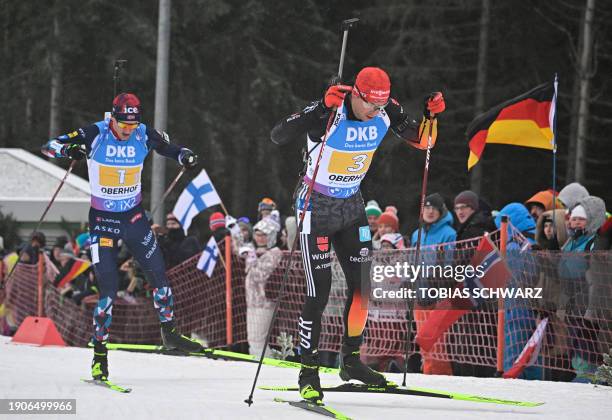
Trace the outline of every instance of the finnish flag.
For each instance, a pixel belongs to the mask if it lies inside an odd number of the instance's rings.
[[[209,240],[197,264],[197,268],[202,271],[206,272],[209,278],[211,277],[217,262],[219,258],[219,249],[213,235]]]
[[[221,200],[204,168],[197,177],[193,179],[189,185],[184,190],[179,197],[173,209],[173,213],[180,222],[186,234],[193,218],[199,213],[210,207],[221,203]]]

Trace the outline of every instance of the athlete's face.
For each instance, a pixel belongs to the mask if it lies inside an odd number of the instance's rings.
[[[376,117],[379,113],[382,105],[373,104],[363,99],[358,95],[354,94],[351,94],[351,106],[354,113],[357,118],[362,121],[368,121]]]
[[[113,130],[117,135],[120,140],[128,140],[134,130],[138,127],[139,123],[126,123],[117,121],[114,117],[111,120]]]

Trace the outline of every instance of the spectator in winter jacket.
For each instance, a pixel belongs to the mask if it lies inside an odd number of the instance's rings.
[[[165,226],[167,232],[161,241],[161,245],[167,270],[179,264],[200,252],[201,247],[197,239],[193,236],[186,236],[182,226],[179,221],[172,213],[166,215]]]
[[[535,236],[536,243],[541,250],[560,250],[560,244],[562,245],[566,242],[568,237],[565,223],[566,215],[566,211],[562,209],[555,210],[550,210],[542,213],[537,220]]]
[[[553,192],[552,188],[547,190],[539,191],[526,201],[525,205],[532,216],[534,220],[538,220],[541,214],[545,212],[554,208],[561,208],[561,204],[559,202],[557,206],[553,206]],[[559,201],[557,198],[557,202]]]
[[[394,206],[387,206],[382,214],[378,218],[376,222],[378,227],[375,235],[372,237],[373,249],[380,249],[381,245],[381,239],[383,235],[390,233],[395,233],[399,232],[399,219],[397,215],[397,208]]]
[[[265,345],[266,333],[274,311],[274,301],[266,297],[266,284],[270,276],[274,271],[282,258],[282,252],[276,245],[276,238],[281,226],[272,217],[268,216],[259,221],[254,227],[255,249],[246,250],[242,255],[246,262],[246,273],[245,288],[247,308],[247,336],[250,354],[260,355]]]
[[[275,202],[270,198],[267,197],[262,199],[258,205],[258,219],[256,220],[260,220],[267,216],[271,214],[272,211],[277,209],[277,206]]]
[[[435,193],[426,197],[423,215],[424,225],[421,234],[421,246],[435,245],[445,243],[454,242],[456,239],[456,230],[452,227],[453,219],[451,213],[448,211],[441,194]],[[416,246],[418,238],[418,229],[413,232],[411,239],[412,247]]]
[[[381,249],[405,249],[406,247],[404,241],[404,237],[399,233],[386,233],[381,238]]]
[[[226,226],[226,219],[222,212],[215,212],[210,215],[209,221],[209,226],[212,233],[217,243],[224,240],[225,236],[229,235],[230,233]]]
[[[378,230],[378,218],[381,216],[382,212],[381,208],[375,200],[369,200],[365,208],[366,214],[372,237],[374,237]]]
[[[559,192],[558,199],[564,206],[567,210],[571,210],[574,206],[578,204],[580,200],[589,196],[589,193],[586,188],[577,182],[574,182],[567,185]]]
[[[454,226],[457,233],[456,239],[457,243],[454,258],[455,265],[465,265],[469,263],[480,238],[487,232],[492,232],[497,229],[492,218],[488,205],[480,200],[477,194],[469,190],[464,190],[454,198],[454,209],[456,221]],[[478,349],[472,344],[479,341],[483,333],[494,336],[496,332],[487,326],[494,314],[482,310],[471,313],[469,318],[475,321],[459,324],[454,328],[460,329],[458,334],[453,334],[455,353],[459,355],[467,355],[471,356],[480,351],[477,355],[481,357],[486,356],[483,351]],[[495,373],[495,369],[491,367],[460,362],[452,362],[453,374],[459,376],[490,377]],[[488,329],[483,332],[483,328]]]
[[[442,196],[437,192],[426,197],[424,205],[423,218],[423,225],[421,235],[421,260],[430,265],[438,264],[443,265],[452,263],[452,249],[448,248],[440,250],[434,245],[443,244],[455,241],[456,233],[452,226],[453,219],[451,214],[447,209]],[[452,367],[449,361],[440,361],[435,352],[436,345],[433,350],[428,352],[421,350],[424,374],[435,374],[452,375]],[[429,309],[414,308],[414,317],[417,327],[417,334],[431,313]],[[447,284],[443,284],[437,279],[419,279],[417,288],[452,286]],[[413,248],[418,242],[418,229],[412,233],[411,242]],[[439,341],[440,346],[446,346],[446,334]],[[425,305],[429,302],[418,302]]]
[[[537,276],[535,258],[531,253],[525,251],[535,244],[535,222],[525,206],[521,203],[514,202],[507,205],[499,212],[495,219],[496,226],[500,228],[502,216],[508,216],[509,221],[508,228],[508,238],[506,246],[506,260],[511,271],[512,276],[507,287],[512,288],[521,288],[535,283]],[[504,363],[504,371],[509,370],[512,366],[537,326],[536,322],[537,318],[536,313],[529,308],[528,302],[523,299],[513,298],[506,298],[505,303],[505,316],[506,322],[504,326],[505,340]],[[525,379],[542,379],[542,369],[537,366],[528,366],[519,377]],[[541,362],[540,357],[537,362]]]
[[[64,248],[68,242],[68,238],[65,236],[59,236],[53,245],[50,256],[50,259],[59,270],[61,264],[60,261],[60,254],[64,249]]]
[[[589,382],[585,375],[594,374],[597,366],[598,356],[601,350],[596,346],[598,330],[598,325],[583,317],[589,308],[588,303],[589,289],[586,277],[586,273],[588,266],[588,259],[584,253],[592,250],[597,231],[603,224],[605,220],[605,204],[601,198],[592,196],[581,199],[571,211],[569,217],[569,239],[560,249],[565,253],[559,264],[559,276],[569,291],[571,299],[569,304],[570,310],[570,334],[573,338],[573,350],[572,365],[577,375],[575,381]]]
[[[493,232],[496,228],[493,219],[487,211],[480,208],[480,203],[479,198],[473,191],[467,190],[460,193],[455,197],[454,204],[454,209],[457,221],[455,224],[456,236],[456,241],[461,241],[473,238],[481,237],[486,232]]]
[[[43,232],[36,231],[31,234],[30,242],[21,252],[21,262],[27,264],[37,264],[39,257],[39,252],[45,247],[46,243],[46,237]]]

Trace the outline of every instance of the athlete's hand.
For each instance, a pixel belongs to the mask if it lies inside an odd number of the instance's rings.
[[[179,163],[186,168],[191,168],[197,165],[198,157],[194,152],[189,149],[185,148],[182,148],[178,159]]]
[[[437,114],[442,113],[445,109],[445,102],[443,96],[441,92],[434,92],[429,95],[425,101],[425,109],[424,114],[426,118],[433,117]]]
[[[324,97],[324,104],[326,108],[337,108],[341,106],[346,94],[352,90],[352,86],[342,85],[331,85],[327,90]]]
[[[68,157],[73,160],[81,160],[87,158],[87,154],[86,150],[85,145],[73,144],[68,144],[63,147],[62,152],[63,155]]]

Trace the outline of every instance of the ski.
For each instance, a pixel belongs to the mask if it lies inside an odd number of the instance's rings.
[[[350,420],[351,418],[328,406],[322,403],[319,404],[317,403],[305,400],[297,401],[286,400],[281,398],[274,398],[274,402],[287,403],[292,406],[300,408],[329,417],[336,418],[334,419]]]
[[[130,388],[125,388],[120,386],[113,383],[108,380],[83,379],[81,379],[81,381],[92,384],[105,387],[106,388],[122,393],[129,393],[133,390]]]
[[[215,359],[222,359],[238,361],[244,361],[258,364],[259,360],[258,356],[224,350],[205,348],[203,352],[189,353],[188,356],[205,357]],[[173,355],[187,355],[186,353],[174,350],[169,350],[160,345],[136,344],[107,343],[108,350],[119,350],[139,352],[148,352]],[[292,368],[299,369],[302,367],[301,363],[284,360],[269,358],[264,358],[262,364],[284,368]],[[340,369],[321,366],[319,369],[320,372],[325,373],[338,374]]]
[[[422,388],[408,387],[407,388],[395,386],[382,387],[378,386],[371,386],[363,384],[346,383],[336,386],[322,386],[323,392],[346,392],[367,393],[394,394],[441,398],[466,401],[526,407],[535,407],[545,404],[541,402],[534,402],[516,401],[475,395],[447,392]],[[263,390],[282,391],[297,391],[300,389],[296,386],[259,386],[258,388]]]

